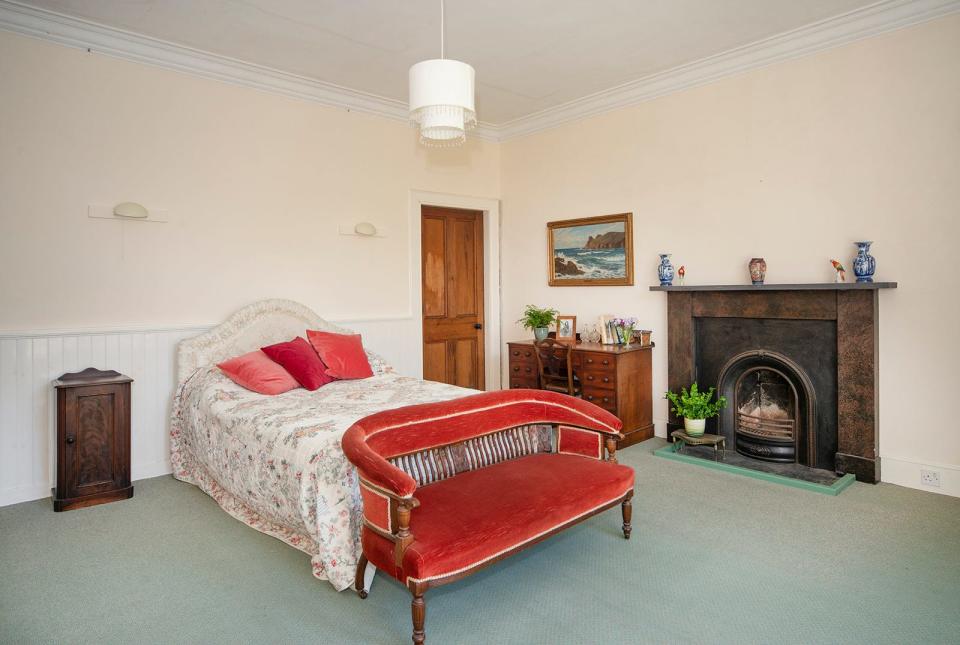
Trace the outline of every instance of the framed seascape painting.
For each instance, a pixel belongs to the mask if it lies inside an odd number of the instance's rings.
[[[633,285],[632,213],[619,214],[551,222],[547,224],[548,232],[549,286],[600,286]]]

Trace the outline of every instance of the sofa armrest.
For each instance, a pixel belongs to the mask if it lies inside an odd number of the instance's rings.
[[[361,479],[383,494],[398,499],[410,499],[417,487],[416,481],[409,475],[389,462],[382,456],[367,445],[365,432],[360,424],[355,424],[344,434],[341,444],[347,458],[358,470]]]

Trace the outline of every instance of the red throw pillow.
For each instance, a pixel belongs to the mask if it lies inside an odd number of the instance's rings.
[[[227,376],[240,386],[261,394],[276,395],[299,387],[299,383],[280,365],[272,360],[259,349],[246,354],[232,358],[217,365]]]
[[[290,341],[261,348],[266,355],[284,368],[306,389],[312,391],[336,379],[327,374],[326,367],[308,342],[300,336]]]
[[[307,336],[311,344],[320,358],[327,367],[326,374],[339,379],[359,379],[374,376],[362,344],[362,340],[360,334],[340,334],[311,330],[307,330]]]

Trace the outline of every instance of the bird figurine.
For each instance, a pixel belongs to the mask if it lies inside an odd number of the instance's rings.
[[[685,272],[685,268],[682,264],[677,271],[677,274],[679,278],[679,283],[681,287],[684,283]]]
[[[845,269],[843,265],[839,261],[831,259],[831,263],[836,271],[837,275],[835,281],[838,283],[842,281],[845,282]]]

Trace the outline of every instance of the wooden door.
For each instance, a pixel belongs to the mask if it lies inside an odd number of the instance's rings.
[[[484,298],[483,217],[480,211],[423,206],[421,212],[423,355],[424,379],[478,389],[484,389]]]

